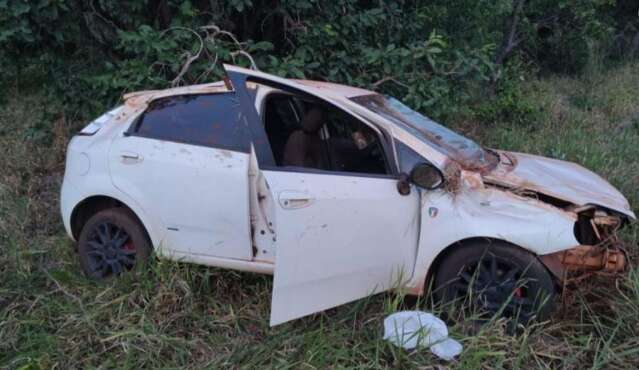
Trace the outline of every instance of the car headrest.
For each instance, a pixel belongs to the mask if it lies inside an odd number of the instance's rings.
[[[312,134],[317,133],[323,125],[324,121],[324,114],[323,110],[317,107],[313,107],[305,114],[303,118],[301,123],[302,129],[305,133]]]

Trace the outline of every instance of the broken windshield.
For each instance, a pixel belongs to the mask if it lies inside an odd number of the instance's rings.
[[[408,107],[393,97],[376,94],[372,94],[350,98],[355,102],[402,127],[418,137],[443,154],[460,163],[466,169],[483,169],[495,165],[499,159],[493,154],[483,149],[479,144],[439,124]]]

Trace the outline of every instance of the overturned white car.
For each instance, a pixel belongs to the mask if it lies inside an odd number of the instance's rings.
[[[89,277],[99,279],[120,274],[148,258],[152,251],[162,258],[274,275],[270,323],[274,325],[389,289],[400,289],[419,296],[430,285],[441,300],[468,299],[484,310],[522,317],[544,316],[550,311],[552,299],[562,283],[595,271],[621,272],[627,261],[615,232],[635,215],[623,195],[596,174],[572,163],[530,155],[486,149],[417,113],[393,98],[366,90],[323,82],[291,80],[233,66],[225,66],[228,76],[223,82],[125,95],[124,104],[96,119],[70,141],[61,198],[62,217],[68,234],[77,241],[81,267]]]

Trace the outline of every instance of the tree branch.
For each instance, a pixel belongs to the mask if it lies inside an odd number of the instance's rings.
[[[163,35],[171,31],[177,30],[181,30],[189,32],[193,34],[198,38],[200,45],[197,52],[193,54],[189,51],[184,51],[183,55],[186,59],[181,68],[178,74],[171,82],[171,87],[177,86],[184,76],[193,62],[199,58],[204,47],[204,42],[201,36],[196,32],[191,29],[182,27],[172,27],[162,32],[161,35]]]
[[[234,34],[228,31],[223,30],[216,25],[208,25],[199,28],[196,30],[184,27],[173,27],[162,31],[161,36],[169,32],[179,30],[189,32],[196,36],[199,42],[199,46],[197,52],[193,53],[189,50],[184,50],[181,57],[184,61],[181,65],[179,72],[171,82],[171,87],[179,86],[193,64],[200,59],[203,58],[210,63],[199,76],[193,82],[197,82],[206,77],[213,71],[219,60],[217,53],[210,52],[206,46],[209,43],[214,44],[220,41],[223,36],[231,40],[230,42],[235,45],[235,50],[229,53],[233,61],[239,56],[246,57],[250,62],[252,69],[258,70],[257,66],[254,59],[246,49],[246,43],[240,42]],[[164,69],[166,65],[155,62],[151,67],[159,66]]]
[[[394,76],[387,76],[371,84],[371,86],[372,90],[376,90],[378,87],[386,82],[392,82],[400,86],[407,88],[410,87],[405,84],[395,79]]]
[[[510,17],[505,35],[500,46],[495,55],[494,62],[496,66],[501,66],[506,58],[521,41],[516,39],[517,29],[518,25],[525,1],[526,0],[513,0],[513,11]]]

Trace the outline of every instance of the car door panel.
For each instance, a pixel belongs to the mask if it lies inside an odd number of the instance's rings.
[[[228,150],[229,146],[242,144],[243,115],[232,93],[226,93],[213,96],[209,95],[201,99],[196,96],[174,101],[162,102],[159,109],[176,108],[163,115],[148,116],[156,122],[164,120],[175,120],[175,131],[170,124],[164,123],[159,133],[162,139],[138,135],[135,131],[116,136],[112,141],[109,156],[109,163],[112,182],[119,189],[138,201],[146,212],[159,215],[166,229],[164,238],[160,244],[160,251],[169,255],[174,252],[247,260],[252,258],[249,206],[249,184],[248,177],[249,153],[242,150]],[[184,143],[192,137],[197,144]],[[174,141],[169,137],[174,130],[176,137]],[[199,132],[203,128],[211,128],[210,132]],[[245,147],[250,149],[250,143],[247,139]],[[185,119],[175,119],[182,114]],[[183,101],[185,106],[177,105]],[[219,142],[221,147],[214,146]]]
[[[248,154],[219,149],[170,142],[132,136],[117,140],[113,143],[111,165],[114,185],[139,201],[146,210],[160,214],[167,231],[163,247],[167,251],[244,259],[251,259],[248,207]],[[144,159],[132,165],[129,158],[123,158],[118,154],[126,148],[130,151],[136,150]]]
[[[275,213],[277,224],[277,252],[271,314],[271,326],[398,286],[412,276],[416,253],[419,222],[418,195],[415,190],[410,196],[401,196],[396,189],[396,180],[389,178],[279,171],[263,171],[273,195],[278,201]]]

